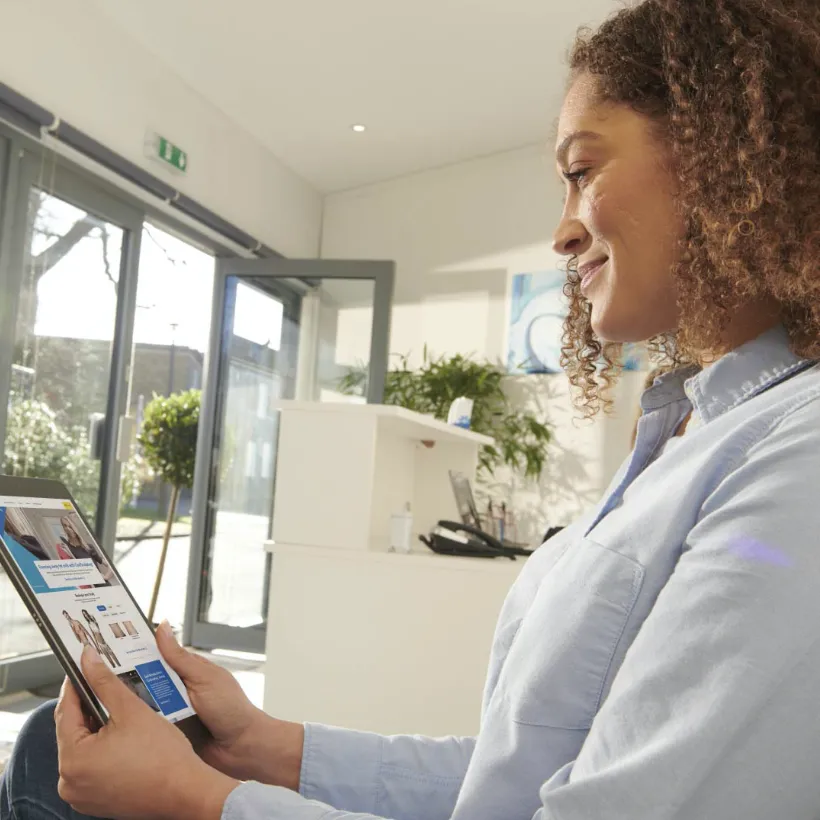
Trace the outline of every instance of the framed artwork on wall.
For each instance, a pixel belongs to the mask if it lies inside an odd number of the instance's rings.
[[[513,274],[512,280],[507,355],[507,367],[509,372],[515,374],[556,374],[562,371],[560,364],[563,324],[568,311],[567,299],[562,292],[567,276],[562,270]],[[625,345],[623,369],[633,371],[646,369],[646,357],[643,345]]]

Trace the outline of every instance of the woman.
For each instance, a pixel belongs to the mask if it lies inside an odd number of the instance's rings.
[[[61,537],[61,542],[70,552],[67,557],[81,559],[91,559],[105,581],[105,585],[109,585],[111,580],[114,576],[111,568],[93,546],[86,545],[79,533],[71,517],[67,515],[60,518],[60,522],[66,535]],[[103,586],[103,584],[98,584],[94,586]]]
[[[61,536],[61,540],[55,544],[55,549],[59,560],[73,560],[75,557],[66,544],[65,540]],[[91,557],[82,555],[79,557]]]
[[[559,121],[556,156],[567,194],[554,245],[569,261],[565,365],[590,415],[606,402],[605,386],[614,377],[618,343],[649,341],[676,365],[645,393],[635,449],[596,508],[531,556],[502,610],[492,652],[480,733],[476,738],[392,737],[281,722],[253,710],[228,675],[185,653],[163,631],[161,650],[187,683],[194,706],[215,736],[201,761],[169,727],[114,685],[108,670],[89,656],[84,666],[112,712],[113,724],[94,736],[85,729],[75,693],[67,688],[56,713],[61,766],[60,794],[82,812],[116,818],[398,818],[472,820],[771,820],[811,820],[820,814],[820,594],[820,367],[820,156],[820,6],[813,0],[644,0],[578,41],[572,53],[572,76]],[[56,817],[72,817],[55,793],[56,767],[51,712],[44,709],[25,730],[2,799],[23,808],[32,790]],[[32,771],[35,759],[50,773],[31,783],[15,773]]]

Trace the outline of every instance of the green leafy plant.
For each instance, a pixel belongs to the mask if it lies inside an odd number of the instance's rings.
[[[67,485],[89,523],[94,524],[99,491],[100,463],[91,458],[87,431],[81,426],[67,426],[60,421],[60,417],[44,400],[24,399],[13,393],[10,399],[2,470],[5,475],[29,476],[59,480]],[[146,476],[141,457],[135,453],[123,466],[121,499],[127,504],[134,492],[138,493],[141,485]]]
[[[532,478],[539,478],[545,465],[547,446],[551,438],[550,428],[534,415],[514,408],[503,387],[507,374],[501,366],[488,361],[479,361],[460,355],[433,357],[425,347],[422,366],[414,370],[409,367],[409,355],[398,355],[398,364],[386,373],[384,404],[401,406],[446,421],[451,403],[461,395],[474,401],[471,430],[493,437],[495,444],[482,447],[479,458],[479,477],[491,477],[501,463]],[[367,374],[365,366],[350,368],[338,384],[339,391],[348,395],[363,395]]]
[[[161,479],[171,485],[172,492],[158,569],[148,614],[149,621],[153,619],[163,576],[169,542],[181,490],[193,486],[197,435],[202,394],[196,389],[164,397],[155,395],[145,408],[143,425],[138,440],[142,447],[146,461]]]
[[[56,414],[45,402],[13,397],[9,407],[3,469],[4,474],[23,476],[28,475],[55,479],[65,468],[72,446],[71,436],[57,423]],[[79,503],[80,497],[79,487],[72,487]]]

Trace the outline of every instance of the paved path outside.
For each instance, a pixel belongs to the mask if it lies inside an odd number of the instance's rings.
[[[116,537],[118,541],[127,540],[137,540],[145,538],[163,538],[167,522],[161,521],[154,521],[132,518],[119,518],[117,525],[117,533]],[[191,536],[191,524],[187,522],[175,522],[172,526],[172,537]]]

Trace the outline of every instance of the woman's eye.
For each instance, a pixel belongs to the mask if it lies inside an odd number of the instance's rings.
[[[564,171],[563,176],[569,181],[574,184],[579,185],[583,182],[590,169],[588,168],[582,168],[571,171]]]

